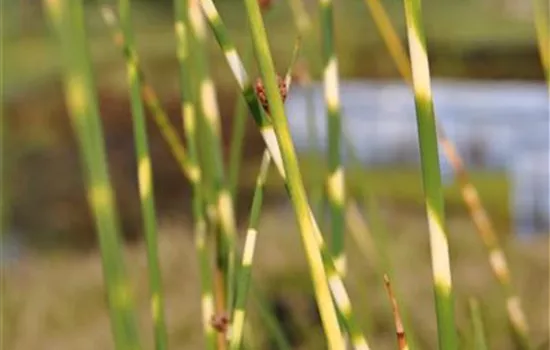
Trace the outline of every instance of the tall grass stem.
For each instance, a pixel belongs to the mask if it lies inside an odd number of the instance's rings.
[[[98,100],[92,73],[91,57],[85,25],[84,9],[82,0],[67,0],[49,1],[45,0],[44,4],[46,13],[59,42],[64,66],[64,85],[66,104],[77,139],[87,191],[87,200],[93,215],[98,234],[110,315],[111,326],[116,350],[141,349],[134,311],[134,302],[130,285],[124,266],[119,218],[115,203],[113,190],[108,170],[106,152],[98,104]]]
[[[144,229],[146,240],[148,262],[149,284],[151,296],[150,304],[154,330],[155,346],[156,350],[165,350],[167,346],[167,334],[165,320],[165,308],[162,287],[162,280],[158,255],[158,248],[157,227],[154,194],[152,165],[149,150],[144,108],[140,92],[140,87],[137,63],[138,58],[135,54],[126,64],[132,114],[135,148],[137,163],[139,190]],[[131,9],[131,4],[129,0],[118,0],[119,9],[120,25],[128,46],[135,53],[133,41],[133,35]]]
[[[445,225],[444,204],[441,184],[436,125],[433,107],[428,56],[421,13],[421,0],[405,0],[405,13],[409,47],[411,61],[416,110],[422,174],[426,209],[429,229],[436,313],[437,317],[439,348],[452,350],[457,349],[458,343],[454,313],[454,295],[452,285],[449,251],[447,236]]]

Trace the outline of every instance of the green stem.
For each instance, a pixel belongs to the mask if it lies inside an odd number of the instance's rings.
[[[195,72],[199,79],[200,96],[198,105],[200,106],[202,121],[206,128],[205,133],[206,156],[212,170],[213,180],[213,188],[215,196],[215,205],[217,212],[221,234],[221,241],[217,243],[219,254],[217,260],[224,274],[226,311],[230,313],[232,309],[234,300],[235,270],[235,246],[236,228],[234,218],[234,211],[230,193],[225,182],[220,129],[220,118],[217,103],[215,88],[208,69],[208,58],[206,53],[207,43],[207,34],[203,16],[198,2],[192,0],[190,14],[191,30],[197,46],[195,50],[196,57]]]
[[[184,129],[187,141],[189,161],[194,168],[200,169],[198,165],[197,136],[197,120],[195,104],[195,97],[193,91],[193,82],[190,74],[193,70],[190,56],[192,51],[191,46],[193,42],[189,36],[189,0],[175,0],[177,53],[180,68],[179,73],[182,106],[181,111],[184,124]],[[195,240],[199,264],[201,283],[202,317],[202,323],[205,340],[206,348],[210,350],[216,349],[216,337],[210,321],[214,313],[214,307],[211,277],[208,253],[206,249],[206,221],[204,215],[204,207],[201,183],[201,173],[199,169],[196,176],[190,179],[193,189],[193,202],[192,202],[194,221]]]
[[[462,196],[467,206],[474,224],[489,254],[491,268],[506,296],[507,315],[514,333],[524,349],[531,349],[529,329],[520,300],[512,285],[507,262],[499,243],[492,222],[479,197],[477,190],[471,181],[461,158],[453,143],[447,137],[440,123],[438,129],[438,140],[458,179]],[[399,71],[406,82],[410,85],[412,79],[406,51],[389,19],[387,14],[379,0],[365,0],[369,7],[379,31]],[[550,66],[547,32],[548,25],[544,10],[536,6],[543,6],[541,1],[535,0],[535,20],[539,43],[539,47],[541,55],[541,60],[547,71]],[[550,79],[549,73],[546,78]],[[550,80],[548,86],[550,90]]]
[[[333,20],[333,9],[332,0],[321,0],[320,4],[324,67],[324,88],[328,119],[327,129],[328,135],[328,174],[326,186],[327,190],[327,198],[329,202],[331,215],[332,239],[332,252],[338,272],[345,277],[346,266],[345,253],[344,224],[344,210],[345,200],[344,171],[341,159],[341,136],[342,130],[341,111],[339,95],[338,68],[338,62],[334,47]]]
[[[249,287],[256,240],[258,233],[258,225],[263,199],[263,192],[271,160],[269,152],[265,150],[263,156],[258,176],[256,181],[256,185],[250,215],[250,220],[245,241],[241,267],[239,271],[239,275],[237,287],[235,309],[233,313],[231,330],[232,334],[230,342],[230,349],[235,350],[240,349],[243,336],[243,329],[245,318],[247,295]]]
[[[134,303],[130,286],[124,265],[120,236],[120,224],[107,165],[107,160],[104,139],[90,61],[90,54],[84,21],[84,12],[82,0],[59,0],[57,1],[44,1],[45,9],[54,30],[59,40],[64,64],[64,85],[67,106],[74,131],[77,136],[87,190],[87,199],[94,218],[98,233],[110,314],[111,325],[116,349],[141,349],[134,312]]]
[[[132,47],[128,45],[126,37],[122,31],[111,8],[107,6],[102,6],[102,12],[104,21],[110,29],[115,44],[120,48],[127,63],[133,62],[139,76],[138,83],[139,81],[142,98],[147,108],[150,110],[152,118],[158,127],[163,137],[169,146],[180,169],[189,180],[196,176],[198,169],[189,162],[188,156],[183,143],[176,130],[169,120],[159,101],[154,89],[146,82],[144,74],[140,66],[140,62],[137,58],[137,54]]]
[[[426,46],[421,14],[421,0],[405,0],[405,10],[409,47],[411,57],[413,82],[417,119],[424,193],[429,226],[436,313],[437,317],[439,345],[441,349],[457,349],[458,344],[454,314],[454,298],[452,286],[449,250],[445,228],[444,206],[441,185],[436,126],[432,99],[428,57],[426,51]]]
[[[138,174],[139,190],[147,248],[149,279],[151,298],[151,312],[154,326],[155,348],[159,350],[167,349],[167,336],[164,312],[165,307],[162,290],[162,282],[159,264],[158,251],[157,225],[156,220],[152,170],[143,105],[140,94],[140,86],[136,55],[127,64],[127,70],[132,114]],[[128,47],[134,48],[130,0],[119,0],[119,12],[121,29],[125,36]]]
[[[483,322],[481,312],[477,300],[473,298],[469,300],[469,305],[471,321],[474,338],[474,350],[487,350],[489,349],[487,345]]]

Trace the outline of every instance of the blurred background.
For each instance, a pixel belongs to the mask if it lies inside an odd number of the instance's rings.
[[[78,152],[64,104],[58,47],[46,23],[40,1],[6,0],[2,1],[2,129],[3,217],[1,259],[4,281],[2,287],[4,326],[2,345],[7,349],[112,349],[94,226],[86,203]],[[530,0],[422,0],[434,90],[435,110],[441,124],[463,157],[510,258],[514,282],[523,300],[536,345],[548,346],[549,134],[550,130],[549,101],[537,47]],[[389,255],[419,343],[423,349],[436,348],[436,332],[432,296],[428,238],[421,183],[414,102],[410,89],[403,83],[363,0],[335,1],[336,46],[339,60],[349,195],[362,203],[364,187],[379,207],[380,228],[387,237]],[[112,178],[127,244],[128,268],[134,280],[144,338],[151,342],[147,302],[146,261],[142,239],[130,109],[123,61],[100,17],[98,4],[107,1],[87,1],[87,22]],[[190,189],[154,124],[150,123],[149,130],[161,240],[161,256],[171,342],[176,348],[201,349],[198,273],[191,229]],[[269,177],[266,202],[262,215],[257,260],[254,265],[254,285],[262,291],[297,349],[320,349],[323,342],[302,248],[289,200],[276,173]],[[489,268],[486,253],[465,208],[451,167],[441,153],[441,170],[443,175],[459,324],[466,325],[467,296],[480,297],[492,349],[512,349],[501,292]],[[138,51],[147,75],[175,125],[181,125],[172,1],[132,1]],[[296,82],[285,102],[292,134],[301,159],[306,184],[314,184],[323,166],[319,159],[326,146],[326,127],[321,75],[321,52],[317,33],[316,40],[305,44],[320,53],[310,66],[313,80],[312,91]],[[392,349],[395,341],[391,313],[380,278],[350,239],[348,245],[351,263],[349,285],[355,307],[364,311],[361,321],[377,348]],[[296,34],[287,2],[276,0],[265,19],[275,63],[282,75],[288,66]],[[245,227],[263,143],[251,120],[247,124],[237,212],[241,233]],[[211,64],[223,119],[224,153],[228,154],[237,88],[215,40],[210,41]],[[215,2],[243,57],[250,51],[250,37],[242,1],[220,0]],[[402,0],[381,0],[402,38],[406,40]],[[303,0],[318,34],[317,1]],[[268,333],[256,335],[256,349],[268,348]],[[307,94],[313,93],[313,116],[307,105]]]

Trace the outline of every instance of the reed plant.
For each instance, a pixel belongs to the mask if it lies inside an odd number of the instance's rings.
[[[179,64],[179,77],[181,101],[181,110],[187,145],[189,162],[192,168],[196,170],[190,180],[193,190],[192,208],[193,214],[195,242],[199,264],[201,284],[201,300],[202,326],[205,339],[205,348],[211,350],[216,348],[216,336],[210,319],[214,313],[214,298],[213,294],[210,267],[210,258],[207,248],[207,221],[205,217],[205,200],[202,188],[202,173],[198,163],[197,120],[196,95],[194,91],[194,83],[191,77],[193,62],[191,55],[193,51],[192,41],[190,35],[189,6],[188,0],[175,0],[174,4],[177,47],[177,56]]]
[[[324,76],[324,86],[325,102],[327,110],[328,154],[328,171],[326,184],[327,196],[330,207],[331,214],[330,218],[332,235],[331,247],[337,270],[344,277],[346,268],[345,249],[345,238],[344,211],[346,199],[344,181],[345,176],[341,156],[342,120],[339,94],[338,61],[334,46],[333,19],[333,9],[332,0],[320,0],[320,16],[322,32]]]
[[[328,157],[327,197],[330,205],[332,242],[329,250],[308,200],[296,152],[289,129],[283,101],[290,90],[291,74],[282,79],[276,74],[259,2],[255,0],[244,0],[254,55],[261,77],[254,87],[212,0],[174,0],[176,47],[179,69],[182,126],[185,136],[185,143],[166,115],[153,88],[146,82],[134,44],[129,0],[119,0],[118,16],[106,6],[102,13],[125,57],[131,105],[141,207],[147,245],[149,282],[156,349],[166,349],[168,345],[161,285],[153,182],[144,109],[148,109],[185,177],[190,181],[193,190],[192,207],[195,241],[200,271],[202,325],[206,349],[245,348],[247,304],[250,299],[259,300],[259,291],[254,288],[251,275],[264,189],[269,168],[272,162],[283,181],[294,211],[307,260],[324,334],[330,349],[346,349],[344,333],[348,333],[353,349],[369,349],[344,284],[345,264],[346,201],[356,214],[347,218],[366,234],[370,229],[359,214],[354,200],[346,200],[341,145],[343,137],[338,85],[338,66],[335,52],[331,0],[320,0],[320,23],[322,31],[325,102],[327,109]],[[440,144],[456,172],[470,213],[489,252],[491,266],[506,294],[508,315],[524,349],[530,348],[528,330],[518,298],[512,288],[507,264],[490,221],[454,147],[437,124],[432,99],[429,65],[419,0],[404,0],[410,61],[380,3],[374,0],[366,0],[392,56],[405,80],[411,84],[414,90],[425,205],[429,227],[432,271],[440,349],[458,349],[458,340],[454,309],[454,297],[445,221],[438,150]],[[87,187],[88,200],[98,231],[115,345],[117,349],[140,349],[130,285],[124,267],[118,218],[108,172],[106,155],[84,23],[82,0],[44,0],[48,15],[59,41],[64,62],[64,86],[73,128],[78,140]],[[265,147],[254,192],[242,255],[239,254],[234,208],[236,199],[247,108],[262,135]],[[215,86],[209,71],[208,39],[206,19],[230,67],[242,96],[237,105],[230,156],[228,178],[222,155],[221,125]],[[375,259],[379,275],[386,272],[385,283],[393,314],[399,349],[409,349],[409,325],[402,313],[389,281],[393,276],[385,237],[372,234],[373,242],[369,242],[351,228],[364,255]],[[289,67],[290,72],[298,55],[301,39],[309,40],[311,24],[300,0],[290,0],[299,37]],[[479,307],[473,300],[470,307],[475,348],[483,350],[487,348]],[[260,299],[257,305],[263,318],[283,349],[291,348],[271,314]],[[211,234],[215,244],[215,269],[212,277],[208,242]],[[543,38],[539,40],[542,64],[548,65]],[[539,35],[544,25],[538,21]]]
[[[151,297],[150,304],[154,327],[155,345],[156,350],[165,350],[167,346],[167,335],[164,312],[165,307],[162,289],[162,281],[158,255],[158,244],[152,167],[147,136],[145,113],[140,91],[139,77],[137,66],[137,56],[133,55],[127,62],[127,71],[133,123],[139,190],[143,223],[147,246],[149,280]],[[118,7],[120,26],[126,40],[128,47],[133,48],[133,35],[131,9],[131,2],[127,0],[118,0]]]
[[[437,133],[438,141],[457,178],[462,197],[469,211],[470,216],[483,243],[488,253],[489,262],[492,270],[500,285],[506,298],[506,304],[507,316],[516,338],[524,349],[530,349],[529,328],[521,302],[512,283],[507,260],[490,217],[481,200],[477,190],[455,145],[447,136],[441,124],[437,124]],[[406,83],[412,84],[412,76],[408,58],[405,50],[382,4],[376,0],[365,0],[371,12],[378,30],[399,72]],[[544,12],[535,6],[535,21],[539,36],[539,46],[541,53],[541,60],[544,66],[545,59],[544,22]],[[542,5],[539,1],[535,0],[535,5]]]
[[[334,262],[324,243],[323,238],[306,198],[293,144],[290,136],[273,65],[265,37],[265,32],[258,4],[252,1],[246,2],[255,51],[267,92],[267,99],[270,110],[270,119],[259,104],[247,74],[215,6],[211,0],[202,0],[201,2],[208,21],[240,87],[255,121],[258,126],[277,169],[285,182],[286,188],[293,203],[314,282],[314,286],[327,339],[331,345],[340,348],[343,344],[336,314],[331,303],[331,294],[326,291],[328,281],[336,306],[343,317],[345,325],[355,346],[361,348],[368,348],[365,338],[361,335],[351,307],[350,301],[342,280],[335,269]],[[275,91],[266,82],[274,79]],[[272,98],[278,99],[273,105]]]
[[[120,224],[108,168],[103,133],[94,81],[84,17],[83,4],[81,0],[62,0],[56,1],[44,0],[45,10],[54,33],[58,40],[63,62],[63,79],[66,104],[77,141],[87,190],[87,200],[95,222],[100,246],[105,284],[110,313],[112,332],[116,349],[141,349],[135,316],[133,294],[124,265],[122,249]]]
[[[437,317],[439,346],[443,349],[458,349],[458,341],[454,313],[454,295],[452,285],[448,240],[445,225],[444,203],[442,192],[435,116],[434,115],[429,66],[421,10],[421,0],[405,0],[405,12],[409,49],[411,57],[413,92],[414,90],[423,185],[425,196],[425,206],[427,214],[429,228],[436,313]]]

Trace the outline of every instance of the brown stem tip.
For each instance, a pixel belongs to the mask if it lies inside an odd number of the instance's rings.
[[[399,350],[409,350],[402,322],[397,303],[391,285],[389,278],[385,273],[384,278],[385,286],[388,296],[392,305],[392,309],[394,317],[394,321],[396,329],[396,333],[398,344]]]
[[[260,103],[261,103],[265,111],[269,114],[269,105],[267,97],[265,88],[261,79],[262,78],[258,78],[256,82],[255,88],[256,94]],[[277,79],[279,90],[283,103],[286,99],[287,95],[287,87],[284,79],[277,75]]]

